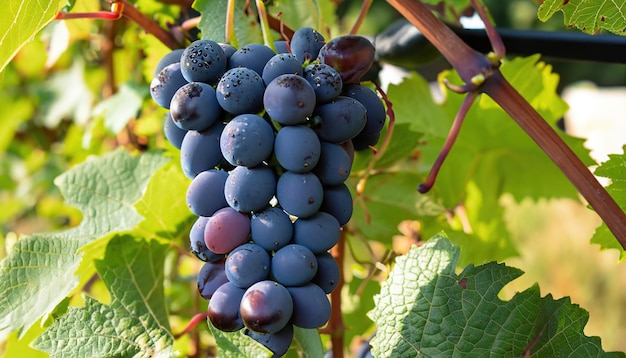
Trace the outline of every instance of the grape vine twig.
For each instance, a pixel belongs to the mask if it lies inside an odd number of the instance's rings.
[[[485,93],[497,102],[546,153],[568,178],[603,220],[624,249],[626,249],[626,215],[584,164],[533,107],[514,89],[497,68],[492,56],[487,57],[475,51],[464,42],[449,28],[432,14],[430,10],[420,1],[408,0],[389,0],[387,1],[420,31],[441,53],[456,70],[461,78],[468,84],[473,83],[479,76],[484,79],[477,89],[478,93]],[[505,49],[498,49],[497,41],[491,41],[497,52]],[[481,8],[477,1],[471,1],[476,8]],[[484,15],[484,11],[478,10],[480,16]],[[487,20],[485,26],[492,26]],[[494,36],[495,30],[490,37]]]

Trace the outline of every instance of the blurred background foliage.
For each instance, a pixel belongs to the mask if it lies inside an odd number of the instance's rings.
[[[172,156],[177,155],[162,134],[162,112],[149,103],[148,86],[155,63],[168,49],[127,19],[112,22],[81,19],[53,23],[23,48],[0,76],[0,222],[0,258],[4,257],[20,235],[61,229],[76,225],[81,219],[79,211],[65,205],[53,181],[58,175],[92,155],[100,155],[122,145],[135,151],[160,150]],[[543,294],[551,293],[556,297],[571,296],[573,301],[591,312],[586,334],[601,336],[604,350],[626,350],[626,342],[620,338],[626,336],[626,266],[618,264],[617,252],[601,252],[588,241],[600,219],[579,200],[525,200],[520,203],[505,197],[501,204],[506,208],[507,224],[520,255],[506,260],[509,265],[520,268],[528,273],[505,288],[502,297],[509,297],[536,282],[540,285]],[[173,332],[180,332],[191,316],[205,305],[196,293],[194,273],[200,269],[200,261],[174,250],[168,259],[166,288]],[[565,31],[560,13],[544,24],[537,19],[537,4],[529,0],[484,0],[498,27]],[[626,86],[626,64],[602,65],[580,62],[545,59],[561,77],[560,90],[583,80],[599,86]],[[346,321],[353,323],[363,320],[364,309],[377,289],[376,274],[368,265],[355,261],[347,263],[349,292],[360,292],[360,298],[346,295],[345,312]],[[161,24],[180,23],[195,14],[179,13],[178,7],[154,0],[136,0],[137,7]],[[359,33],[378,34],[400,16],[385,1],[375,1]],[[362,2],[354,0],[339,1],[335,34],[348,31],[357,15]],[[202,341],[205,347],[211,346],[212,338],[204,328],[176,341],[177,348],[191,356],[197,353],[194,341]],[[394,247],[401,254],[404,243],[414,241],[420,229],[409,222],[399,228]],[[415,69],[432,80],[448,64],[441,60]],[[73,12],[98,11],[102,5],[98,0],[77,0]],[[93,296],[106,297],[106,291],[96,277],[89,289]],[[176,240],[176,246],[186,246],[186,230]],[[348,332],[347,339],[354,339],[354,344],[365,338]],[[381,255],[384,250],[374,242],[370,250]],[[35,326],[31,330],[38,333],[42,328]]]

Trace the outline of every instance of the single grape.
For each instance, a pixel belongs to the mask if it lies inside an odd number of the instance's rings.
[[[287,74],[296,74],[302,76],[303,72],[302,65],[294,55],[289,53],[280,53],[273,56],[266,64],[262,72],[262,77],[266,86],[274,79],[280,75]]]
[[[335,185],[343,183],[349,176],[351,169],[352,163],[348,155],[341,145],[327,142],[321,142],[321,154],[318,163],[313,170],[323,185]]]
[[[330,317],[331,311],[330,303],[324,291],[318,286],[312,283],[303,286],[291,287],[286,288],[291,295],[293,303],[293,310],[292,323],[296,326],[302,328],[309,328],[311,329],[320,327],[326,324]]]
[[[367,117],[366,124],[361,133],[378,133],[383,129],[386,119],[386,111],[382,101],[374,91],[365,86],[357,84],[349,84],[343,88],[342,95],[356,99],[366,108]]]
[[[377,144],[381,136],[381,132],[372,132],[370,133],[363,131],[360,133],[351,140],[355,150],[362,151],[367,149]]]
[[[286,326],[277,332],[269,334],[265,334],[257,333],[247,329],[245,330],[245,334],[264,346],[274,354],[274,357],[281,357],[286,354],[290,346],[294,336],[294,329],[292,324],[287,324]]]
[[[229,172],[225,185],[224,192],[227,201],[230,206],[235,209],[242,212],[249,212],[262,210],[267,206],[274,195],[276,186],[276,178],[274,172],[268,167],[258,167],[250,168],[239,166]]]
[[[317,103],[326,103],[337,97],[342,92],[343,84],[340,74],[330,65],[314,63],[307,66],[304,70],[304,75],[303,75],[312,86],[316,95],[316,99]]]
[[[183,77],[181,71],[181,67],[179,62],[175,62],[163,68],[152,80],[150,86],[150,92],[153,99],[158,105],[164,108],[169,109],[173,97],[177,90],[188,82]]]
[[[188,131],[181,144],[180,157],[182,169],[184,173],[188,178],[193,179],[199,173],[216,167],[223,159],[220,149],[219,140],[222,131],[225,125],[221,122],[217,122],[207,130],[201,131]]]
[[[274,142],[274,133],[271,125],[263,118],[253,114],[243,114],[235,117],[227,123],[221,135],[220,144],[222,154],[227,161],[233,165],[252,167],[257,166],[271,156]]]
[[[208,129],[219,120],[222,114],[222,110],[215,96],[215,91],[210,85],[200,82],[191,82],[184,85],[177,90],[172,99],[170,106],[171,115],[175,124],[182,129],[189,130],[196,130],[200,131]]]
[[[329,41],[320,49],[318,58],[320,62],[331,66],[337,70],[340,74],[344,85],[350,83],[358,82],[367,72],[373,64],[375,56],[375,48],[371,42],[366,38],[358,35],[348,35],[335,38]]]
[[[302,64],[316,59],[320,50],[325,45],[325,40],[322,34],[310,27],[302,27],[295,31],[290,41],[290,47],[292,52]]]
[[[259,245],[251,243],[246,243],[235,248],[227,257],[225,265],[225,272],[228,280],[237,286],[243,288],[247,288],[258,282],[266,279],[269,275],[271,262],[270,255]]]
[[[286,286],[300,286],[308,283],[312,280],[316,273],[318,268],[317,260],[314,254],[307,247],[296,244],[289,244],[275,252],[271,262],[271,275],[276,281]]]
[[[298,217],[307,217],[316,213],[320,207],[323,197],[323,188],[321,183],[317,177],[311,173],[295,173],[287,171],[282,174],[279,178],[276,187],[276,195],[279,205],[289,214]]]
[[[315,93],[312,87],[307,80],[300,76],[291,74],[285,74],[277,77],[267,85],[263,98],[263,103],[266,110],[270,117],[281,124],[286,125],[294,125],[302,123],[312,114],[316,104]]]
[[[339,241],[341,228],[335,217],[325,212],[318,212],[311,216],[306,218],[299,218],[293,224],[294,233],[292,242],[306,247],[316,254],[325,252],[331,248]]]
[[[292,237],[293,231],[291,219],[283,210],[277,207],[268,207],[262,211],[254,213],[251,217],[250,224],[251,234],[251,238],[254,242],[268,251],[275,251],[288,244]]]
[[[308,127],[303,125],[297,125],[293,126],[286,126],[280,129],[276,135],[274,146],[274,150],[277,162],[285,169],[297,173],[302,173],[311,171],[317,164],[319,160],[321,152],[321,145],[316,133]]]
[[[220,209],[228,206],[224,194],[224,185],[228,176],[227,171],[212,169],[199,173],[192,181],[188,187],[186,194],[186,203],[191,212],[198,216],[210,216]]]
[[[171,51],[161,58],[157,64],[154,71],[154,76],[156,77],[161,70],[167,66],[174,63],[180,62],[181,56],[184,50],[185,49],[176,49]]]
[[[344,149],[350,158],[350,159],[353,164],[354,160],[355,150],[352,140],[348,140],[341,143],[342,148]]]
[[[281,53],[291,53],[287,45],[287,41],[285,40],[277,40],[273,42],[276,49],[276,53],[280,54]]]
[[[191,228],[189,233],[190,245],[191,252],[199,259],[206,262],[210,262],[220,260],[225,256],[222,254],[218,254],[213,252],[207,248],[204,238],[204,233],[206,225],[209,219],[208,217],[198,217]]]
[[[229,44],[223,43],[219,43],[220,46],[224,52],[225,55],[227,60],[227,67],[225,68],[230,68],[228,64],[231,56],[235,53],[237,49],[233,46]]]
[[[234,332],[242,329],[244,325],[240,315],[240,305],[242,298],[245,293],[245,289],[240,288],[229,282],[227,282],[217,289],[212,296],[208,306],[208,317],[212,325],[218,329],[225,332]]]
[[[333,256],[327,252],[322,252],[324,253],[317,254],[316,257],[318,264],[318,269],[311,282],[319,286],[327,294],[331,293],[338,285],[340,276],[339,266]]]
[[[239,49],[230,57],[229,64],[230,68],[235,68],[239,67],[244,68],[248,68],[261,75],[265,65],[276,53],[268,46],[261,44],[250,44],[244,46]]]
[[[323,191],[323,199],[320,211],[327,212],[336,218],[340,226],[342,226],[348,223],[353,213],[353,204],[352,195],[349,189],[345,183],[331,186],[324,186]]]
[[[330,102],[317,106],[314,115],[319,121],[319,125],[314,128],[320,139],[320,140],[332,143],[341,143],[355,137],[364,127],[366,123],[366,110],[364,106],[356,100],[349,97],[339,96]]]
[[[187,130],[182,129],[175,124],[172,119],[170,112],[167,112],[163,127],[164,134],[169,143],[178,149],[180,149],[182,144],[183,139],[187,132]]]
[[[197,287],[200,294],[205,300],[210,300],[217,289],[224,284],[228,282],[225,272],[225,260],[223,259],[217,261],[205,263],[197,275]]]
[[[222,76],[217,85],[216,90],[216,98],[220,106],[226,111],[234,115],[249,113],[256,113],[262,110],[263,106],[263,98],[265,87],[261,76],[253,70],[248,68],[234,68],[229,70]]]
[[[278,332],[288,324],[293,312],[293,303],[289,291],[282,285],[276,282],[269,280],[265,280],[256,283],[248,288],[241,300],[240,309],[240,315],[246,327],[250,330],[257,333],[268,334]]]
[[[250,230],[250,220],[247,216],[229,207],[225,207],[214,213],[209,219],[206,225],[204,233],[204,238],[206,246],[212,251],[219,254],[227,254],[237,247],[248,241]]]
[[[210,85],[214,85],[226,70],[227,62],[227,58],[221,46],[214,41],[205,39],[193,41],[182,53],[180,61],[182,74],[185,79],[190,82],[196,81],[205,83]]]

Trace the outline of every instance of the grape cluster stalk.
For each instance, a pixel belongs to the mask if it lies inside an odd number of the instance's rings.
[[[374,61],[374,46],[364,37],[353,35],[341,36],[328,41],[315,29],[307,27],[296,30],[290,41],[275,41],[276,51],[263,44],[249,44],[237,49],[230,45],[206,39],[196,40],[186,48],[172,51],[158,63],[150,89],[153,100],[168,111],[164,123],[164,133],[169,142],[179,150],[182,170],[191,181],[186,192],[187,207],[197,218],[189,233],[190,249],[204,264],[197,277],[198,291],[208,302],[208,319],[215,328],[227,332],[242,331],[280,356],[285,354],[293,340],[294,327],[319,328],[327,323],[331,314],[331,306],[327,296],[337,287],[340,275],[339,266],[329,251],[339,240],[342,226],[350,220],[353,208],[352,194],[345,182],[350,174],[355,151],[366,150],[377,143],[386,120],[385,106],[375,91],[359,82]]]

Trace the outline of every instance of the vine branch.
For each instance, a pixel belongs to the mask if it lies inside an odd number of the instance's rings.
[[[599,215],[624,249],[626,249],[626,215],[606,190],[597,180],[590,171],[533,107],[514,89],[497,68],[493,61],[472,49],[441,21],[435,17],[422,2],[411,0],[386,0],[422,33],[441,53],[457,71],[462,79],[468,84],[479,75],[485,74],[485,80],[477,90],[488,95],[497,102],[546,153],[567,177]],[[505,52],[503,48],[496,51]]]

